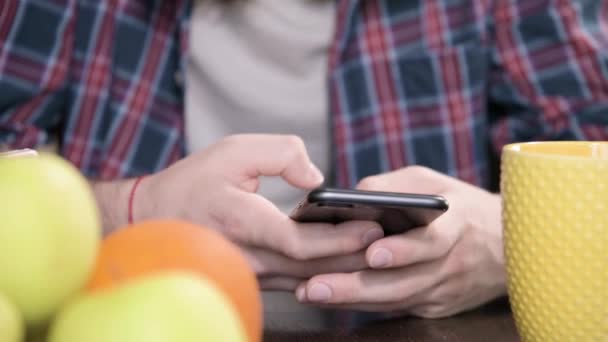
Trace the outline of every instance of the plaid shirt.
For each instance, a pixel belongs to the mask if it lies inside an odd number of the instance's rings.
[[[505,143],[528,140],[606,139],[608,132],[608,2],[601,0],[570,1],[558,0],[339,0],[334,42],[330,52],[329,83],[335,177],[338,186],[350,187],[363,177],[414,164],[424,165],[483,187],[490,187],[497,154]],[[0,142],[13,148],[32,147],[57,138],[62,154],[91,178],[113,179],[158,171],[182,157],[185,151],[182,84],[177,76],[185,70],[188,35],[188,21],[192,4],[186,0],[4,0],[0,6]]]

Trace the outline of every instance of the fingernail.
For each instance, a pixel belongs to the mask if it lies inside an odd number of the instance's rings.
[[[380,239],[384,236],[384,233],[382,229],[378,228],[374,228],[372,229],[367,231],[363,236],[363,242],[365,246],[367,246]]]
[[[373,268],[381,268],[386,267],[391,265],[393,257],[391,252],[388,250],[384,248],[378,248],[377,250],[373,252],[372,257],[371,255],[370,266]]]
[[[309,176],[308,176],[311,180],[312,181],[316,183],[321,183],[324,181],[324,177],[320,170],[312,163],[310,165]]]
[[[331,297],[332,293],[331,289],[326,284],[320,283],[314,283],[310,288],[308,292],[308,300],[315,302],[324,302],[328,301]]]
[[[300,286],[296,291],[296,297],[299,302],[304,302],[306,299],[306,293],[305,286]]]

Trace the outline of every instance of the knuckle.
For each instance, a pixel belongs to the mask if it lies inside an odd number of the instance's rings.
[[[449,255],[447,259],[446,266],[446,275],[450,277],[457,276],[468,273],[476,267],[476,261],[475,252],[467,251],[461,248],[455,248]]]
[[[240,224],[241,220],[236,216],[232,216],[227,218],[223,226],[223,232],[226,237],[233,241],[241,242],[246,243],[250,242],[248,238],[244,232],[244,229],[242,229],[242,225]]]
[[[223,231],[226,236],[230,239],[236,241],[246,243],[250,243],[252,238],[249,235],[248,237],[246,223],[242,215],[235,214],[226,216],[223,223]]]
[[[420,165],[411,165],[413,166],[408,166],[407,169],[409,172],[421,175],[427,175],[431,173],[431,169],[428,168],[428,167]]]
[[[287,135],[283,137],[284,141],[284,146],[287,147],[283,150],[286,154],[286,159],[291,162],[301,159],[307,155],[307,152],[304,141],[299,137],[295,135]]]
[[[242,134],[238,134],[236,135],[231,135],[224,138],[215,145],[214,144],[211,150],[215,156],[219,157],[226,158],[226,155],[232,155],[239,152],[244,148],[247,148],[250,144],[246,135]]]
[[[465,272],[466,266],[464,261],[461,257],[457,256],[451,256],[446,264],[445,272],[444,273],[446,277],[451,277],[456,276]]]
[[[288,147],[289,149],[295,153],[300,153],[304,151],[305,151],[305,144],[303,140],[299,136],[295,135],[285,135],[284,138],[284,145]]]
[[[211,221],[217,225],[217,229],[221,230],[223,234],[231,238],[236,236],[240,231],[240,227],[244,224],[243,223],[242,211],[236,212],[227,212],[214,207],[209,209],[210,217]]]
[[[378,176],[367,176],[359,181],[357,188],[367,190],[377,189],[382,188],[383,184],[382,178]]]
[[[426,177],[428,177],[432,175],[434,171],[431,169],[427,167],[419,165],[411,165],[413,166],[409,166],[406,168],[407,172],[411,173],[412,175],[425,178]]]
[[[344,239],[340,239],[337,243],[336,250],[337,254],[341,255],[349,253],[356,251],[361,247],[362,247],[362,239],[358,239],[354,237],[352,238]]]
[[[439,229],[434,226],[429,226],[425,235],[427,245],[433,246],[432,250],[434,254],[438,257],[444,256],[448,254],[449,248],[449,242],[444,235],[446,234]]]
[[[458,298],[458,294],[453,286],[449,286],[443,285],[445,286],[441,286],[427,295],[426,301],[435,305],[441,305],[447,303],[451,303],[455,302]]]

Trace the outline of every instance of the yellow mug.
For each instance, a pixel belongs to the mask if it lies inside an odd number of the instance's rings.
[[[608,142],[535,142],[507,145],[503,150],[501,165],[501,192],[503,199],[503,221],[505,253],[509,296],[517,328],[523,341],[608,341]]]

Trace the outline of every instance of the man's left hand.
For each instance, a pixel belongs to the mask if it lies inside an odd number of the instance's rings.
[[[502,240],[501,209],[500,196],[426,168],[416,166],[402,169],[386,174],[365,178],[358,185],[359,189],[410,193],[437,194],[444,196],[450,204],[449,210],[429,225],[378,240],[368,247],[365,256],[370,269],[351,273],[327,274],[318,275],[300,284],[295,293],[299,301],[334,308],[381,312],[394,312],[432,318],[448,316],[480,305],[506,293]]]

